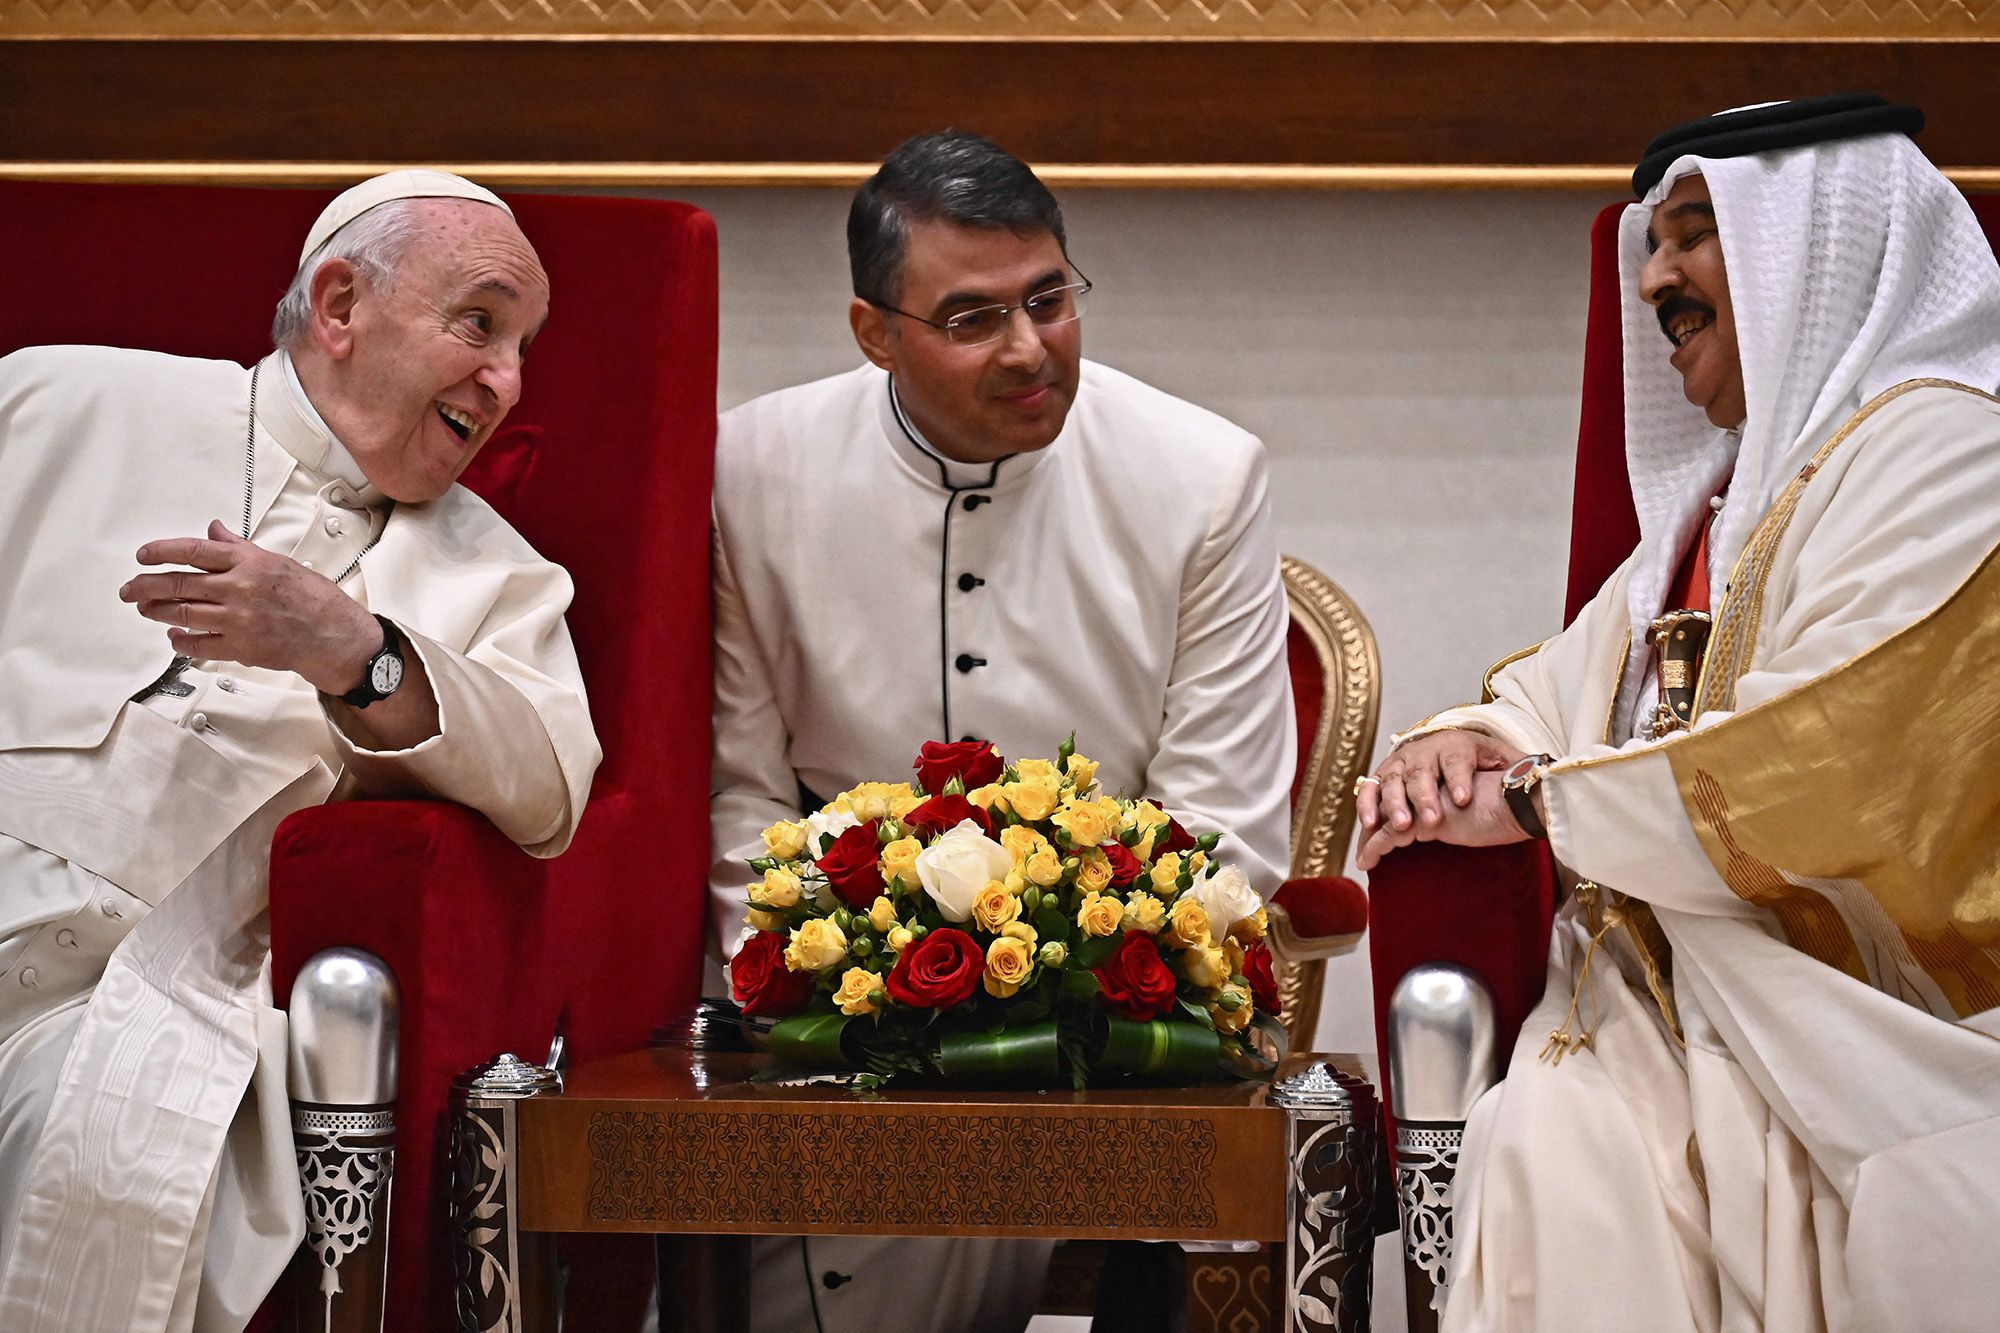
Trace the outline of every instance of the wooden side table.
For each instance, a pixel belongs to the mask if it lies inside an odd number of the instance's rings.
[[[506,1056],[461,1078],[450,1135],[458,1326],[470,1333],[548,1333],[554,1329],[553,1233],[615,1231],[687,1236],[859,1234],[1006,1238],[1261,1241],[1283,1245],[1282,1326],[1286,1333],[1346,1333],[1367,1328],[1377,1187],[1382,1149],[1376,1098],[1360,1059],[1342,1055],[1292,1057],[1275,1082],[1038,1093],[904,1090],[857,1096],[841,1088],[752,1082],[763,1056],[672,1049],[640,1052],[580,1068],[566,1079]],[[743,1326],[741,1302],[720,1301],[713,1322]],[[873,1163],[868,1190],[851,1189],[852,1162]],[[1152,1145],[1146,1155],[1104,1153],[1104,1143]]]

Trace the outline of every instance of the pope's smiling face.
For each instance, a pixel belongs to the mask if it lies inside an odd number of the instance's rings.
[[[549,283],[532,247],[506,212],[485,203],[459,200],[423,200],[419,202],[420,235],[411,241],[385,284],[337,259],[324,264],[313,280],[314,325],[307,360],[318,360],[323,373],[308,379],[305,363],[299,368],[316,406],[372,484],[398,502],[419,503],[442,496],[520,399],[524,353],[548,315]]]
[[[868,359],[894,374],[899,400],[925,438],[949,457],[970,462],[985,462],[1045,447],[1059,435],[1077,392],[1081,352],[1081,320],[1038,326],[1021,309],[1010,312],[1004,330],[989,342],[970,345],[954,342],[942,329],[885,310],[857,297],[849,309],[855,335]],[[1055,236],[1047,230],[1018,234],[1004,227],[975,227],[944,221],[923,221],[910,225],[896,291],[888,300],[901,310],[941,324],[953,315],[983,306],[1017,306],[1036,294],[1079,281]]]
[[[1730,429],[1742,425],[1746,412],[1744,382],[1723,251],[1709,188],[1699,174],[1681,177],[1654,210],[1646,233],[1649,256],[1639,276],[1639,295],[1655,308],[1662,330],[1673,347],[1670,364],[1682,375],[1687,400],[1703,409],[1712,424]]]

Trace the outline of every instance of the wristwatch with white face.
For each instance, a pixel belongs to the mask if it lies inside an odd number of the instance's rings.
[[[381,615],[375,615],[383,633],[383,645],[367,662],[362,683],[354,689],[341,696],[342,702],[357,709],[365,708],[390,696],[402,683],[405,667],[400,638],[393,623]]]
[[[1545,770],[1554,761],[1549,754],[1524,755],[1503,772],[1502,791],[1511,811],[1522,830],[1531,838],[1545,840],[1549,835],[1532,799],[1532,791],[1542,780]]]

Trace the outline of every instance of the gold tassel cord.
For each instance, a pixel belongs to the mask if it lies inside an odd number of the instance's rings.
[[[1590,974],[1595,955],[1606,935],[1624,921],[1623,913],[1617,904],[1600,900],[1601,887],[1594,882],[1583,879],[1574,890],[1582,913],[1592,922],[1592,933],[1580,963],[1569,1007],[1561,1024],[1551,1032],[1538,1058],[1559,1066],[1564,1057],[1577,1051],[1594,1049],[1595,1032],[1601,1020],[1601,1010],[1594,990],[1590,988]],[[1587,989],[1590,996],[1590,1018],[1578,1028],[1579,1008]]]

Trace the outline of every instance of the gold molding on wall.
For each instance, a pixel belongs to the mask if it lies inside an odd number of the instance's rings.
[[[1255,38],[1340,40],[1473,38],[1482,40],[1787,38],[1896,40],[1980,37],[2000,28],[2000,0],[0,0],[0,33],[7,37],[142,38],[421,36],[460,38],[515,37],[887,38],[1060,39]]]
[[[1054,188],[1431,190],[1570,189],[1617,193],[1629,188],[1630,166],[1559,167],[1456,165],[1406,166],[1337,165],[1107,164],[1036,164],[1037,175]],[[492,186],[522,189],[559,188],[854,187],[875,169],[876,163],[576,163],[482,162],[437,165]],[[338,187],[412,163],[397,162],[0,162],[0,180]],[[1946,169],[1944,175],[1967,191],[2000,191],[2000,167]]]

